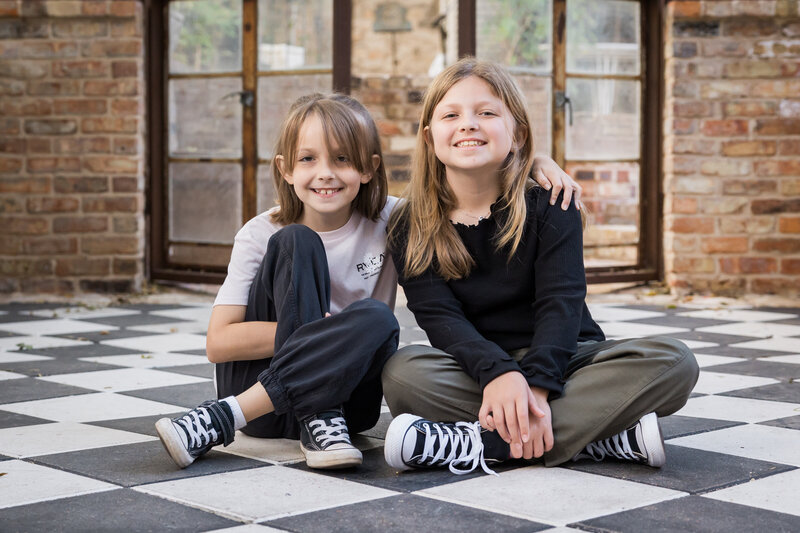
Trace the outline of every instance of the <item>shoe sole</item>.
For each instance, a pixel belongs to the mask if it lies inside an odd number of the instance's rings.
[[[167,418],[160,418],[155,425],[156,429],[161,442],[167,452],[172,459],[180,468],[184,468],[188,466],[194,461],[194,457],[192,457],[184,447],[179,435],[173,424],[171,419]]]
[[[658,468],[664,465],[666,461],[664,441],[656,413],[650,413],[640,419],[645,450],[648,458],[647,465]]]
[[[410,427],[421,417],[406,413],[397,416],[390,424],[385,437],[384,453],[385,461],[393,468],[399,470],[409,470],[412,468],[403,461],[402,454],[404,437]]]
[[[340,469],[353,467],[361,465],[363,461],[363,456],[357,448],[349,448],[330,450],[314,450],[305,448],[301,442],[300,447],[306,459],[306,463],[309,468],[320,469]]]

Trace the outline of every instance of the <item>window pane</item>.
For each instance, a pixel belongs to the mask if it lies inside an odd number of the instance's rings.
[[[332,75],[327,74],[311,75],[269,76],[259,77],[258,86],[258,145],[259,157],[266,159],[271,159],[280,124],[287,113],[291,104],[299,97],[310,93],[317,92],[330,93],[332,86]]]
[[[636,265],[638,256],[639,224],[640,170],[639,165],[634,163],[614,163],[592,164],[571,162],[566,165],[566,171],[583,186],[582,200],[588,209],[589,223],[584,234],[584,255],[587,267]]]
[[[603,160],[626,159],[637,159],[640,153],[640,105],[641,83],[636,81],[605,79],[567,79],[567,94],[571,101],[572,113],[572,126],[567,119],[566,152],[566,159]],[[566,116],[569,120],[569,108]]]
[[[240,157],[242,140],[242,108],[238,95],[226,96],[241,90],[241,79],[227,78],[214,78],[210,79],[177,79],[169,81],[169,152],[171,156],[198,157]]]
[[[173,0],[168,4],[169,30],[169,73],[190,73],[235,72],[241,70],[241,34],[242,0]]]
[[[552,128],[551,107],[552,102],[551,91],[551,78],[528,75],[515,75],[516,80],[526,98],[534,137],[534,149],[537,154],[551,154],[551,138]]]
[[[329,0],[259,0],[258,8],[259,14],[259,28],[258,69],[262,71],[271,70],[288,70],[308,68],[332,68],[332,48],[333,2]]]
[[[257,211],[260,213],[269,209],[277,204],[270,163],[262,163],[258,165],[257,174]]]
[[[171,163],[169,167],[169,240],[232,244],[236,232],[241,226],[242,213],[241,168],[239,164],[229,163]]]
[[[638,75],[640,71],[640,2],[613,0],[567,0],[567,72],[589,74],[615,74]]]
[[[515,70],[532,71],[540,73],[550,73],[552,69],[551,65],[552,45],[552,0],[478,0],[476,9],[477,31],[476,41],[477,57],[499,62]]]

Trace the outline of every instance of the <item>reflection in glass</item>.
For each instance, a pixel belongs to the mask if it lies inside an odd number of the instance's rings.
[[[258,147],[259,157],[267,159],[271,158],[280,125],[287,113],[292,103],[301,96],[315,92],[330,93],[332,86],[332,75],[328,74],[308,75],[273,76],[260,77],[258,81]]]
[[[551,113],[551,78],[518,74],[515,78],[527,100],[529,115],[533,132],[535,153],[550,155],[552,146],[551,139],[552,122]]]
[[[572,101],[573,125],[567,124],[566,147],[566,159],[603,160],[626,159],[637,159],[640,153],[640,105],[641,85],[639,81],[604,79],[567,79],[567,94]]]
[[[269,209],[277,204],[275,191],[270,163],[259,163],[257,171],[257,187],[256,191],[257,199],[257,212],[260,213]]]
[[[552,0],[478,0],[476,9],[477,29],[477,57],[499,62],[509,67],[514,71],[521,71],[549,74],[551,70],[552,40]]]
[[[589,216],[589,223],[584,234],[584,256],[587,267],[636,265],[638,257],[638,249],[640,213],[639,203],[640,193],[640,166],[636,163],[590,163],[568,162],[565,169],[583,188],[582,202],[586,205]]]
[[[240,157],[242,138],[242,108],[238,95],[226,96],[241,90],[241,78],[207,78],[205,79],[174,79],[169,81],[169,123],[169,152],[171,156],[196,157]]]
[[[171,74],[190,73],[235,72],[241,70],[241,34],[242,4],[241,0],[174,0],[168,3],[169,37],[169,70]]]
[[[613,74],[638,75],[640,71],[640,45],[641,41],[640,20],[640,2],[618,0],[567,0],[567,72],[586,74]]]
[[[259,16],[259,28],[258,69],[262,71],[275,70],[288,70],[332,67],[332,48],[333,2],[329,0],[259,0],[258,8]]]
[[[170,163],[169,168],[169,240],[230,244],[241,224],[242,213],[241,168],[239,164],[233,163]]]

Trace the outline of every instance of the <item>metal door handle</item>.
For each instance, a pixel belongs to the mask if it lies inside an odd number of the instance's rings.
[[[555,103],[557,108],[567,107],[568,113],[568,119],[569,127],[573,125],[572,107],[571,100],[564,91],[556,91],[555,96]]]
[[[229,93],[222,97],[222,101],[228,99],[238,95],[241,104],[246,107],[252,107],[254,103],[254,95],[253,91],[245,90],[247,91],[237,91]]]

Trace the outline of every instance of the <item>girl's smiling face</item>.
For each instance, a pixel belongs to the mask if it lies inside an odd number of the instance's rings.
[[[476,76],[470,76],[453,85],[438,104],[434,107],[430,124],[426,129],[426,140],[432,142],[436,156],[444,165],[448,173],[454,172],[466,174],[497,172],[508,155],[514,147],[515,122],[509,110],[487,82]]]
[[[299,222],[308,226],[316,231],[331,231],[344,225],[350,217],[353,202],[359,192],[361,184],[367,183],[372,178],[372,174],[361,174],[345,154],[340,152],[333,141],[329,150],[323,126],[319,117],[315,114],[310,114],[301,127],[298,136],[297,151],[294,155],[292,174],[283,173],[283,178],[293,186],[296,195],[303,204],[303,213]],[[281,156],[277,156],[280,170],[287,168]]]

